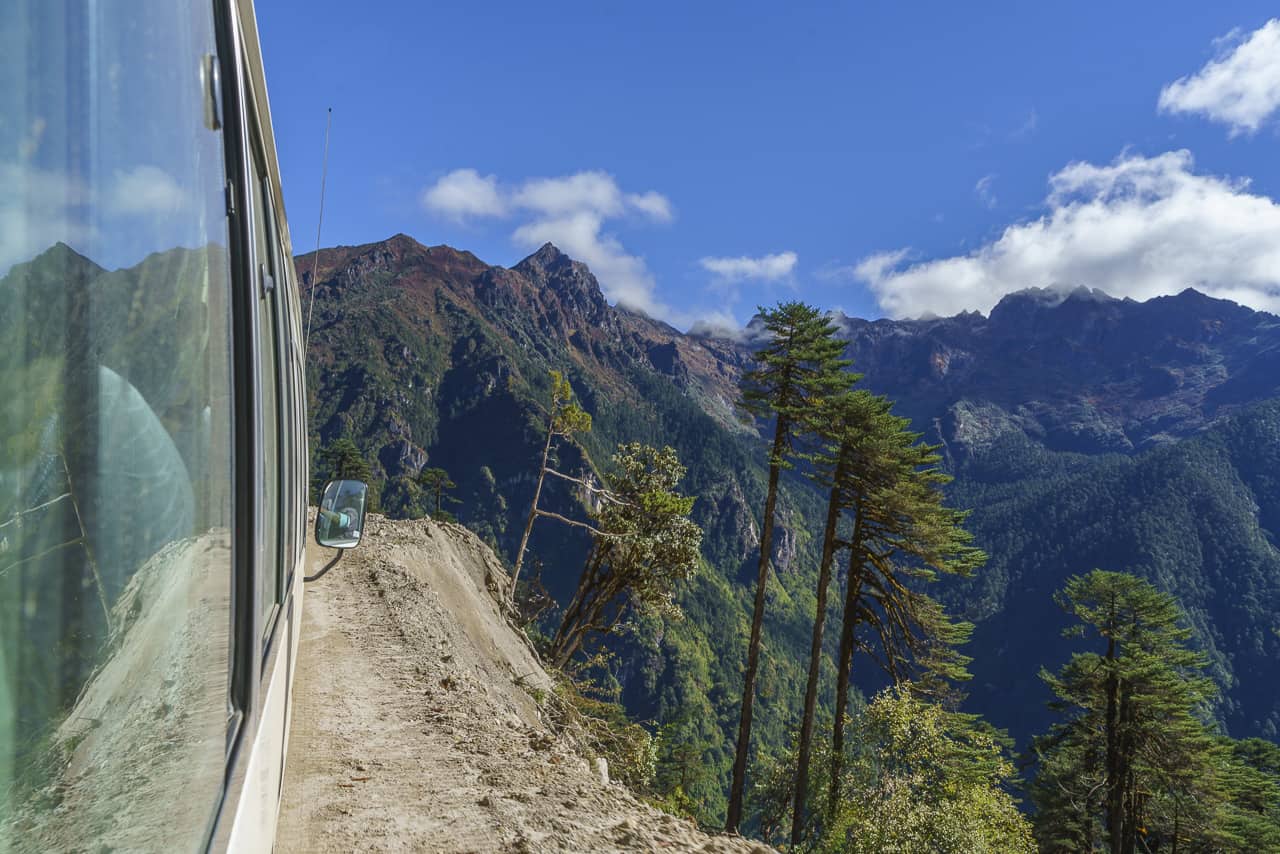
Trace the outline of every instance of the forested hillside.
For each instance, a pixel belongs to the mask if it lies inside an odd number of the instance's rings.
[[[581,438],[591,462],[569,443],[560,452],[559,469],[578,474],[606,464],[617,442],[634,441],[674,447],[689,470],[680,489],[696,497],[692,517],[702,528],[704,568],[678,595],[685,620],[643,620],[626,639],[627,651],[613,673],[630,714],[668,729],[669,739],[697,748],[703,769],[686,787],[701,816],[722,816],[750,606],[751,591],[741,582],[753,571],[765,469],[754,445],[754,432],[731,421],[741,351],[732,342],[696,342],[661,324],[608,306],[588,269],[548,246],[510,270],[486,266],[471,255],[397,236],[383,245],[321,250],[309,363],[315,453],[342,436],[352,439],[371,463],[383,510],[393,515],[422,515],[428,499],[414,482],[422,466],[444,468],[456,484],[451,512],[512,560],[532,495],[542,441],[540,407],[548,399],[550,369],[564,373],[594,423]],[[793,699],[801,689],[815,565],[806,520],[819,514],[816,494],[793,476],[784,486],[774,564],[757,730],[766,749],[781,749],[797,713]],[[563,604],[572,592],[586,554],[589,538],[579,530],[543,524],[533,529],[528,570]],[[570,484],[554,482],[544,489],[543,505],[573,515],[581,497]],[[298,259],[299,275],[310,281],[312,257]]]
[[[1068,619],[1052,597],[1068,577],[1097,567],[1134,572],[1178,597],[1223,694],[1215,713],[1233,736],[1274,736],[1278,721],[1275,613],[1280,602],[1280,489],[1275,478],[1280,425],[1280,370],[1280,320],[1192,292],[1139,304],[1082,290],[1066,295],[1032,291],[1007,297],[991,314],[916,321],[836,319],[866,388],[886,396],[941,453],[951,474],[950,503],[974,511],[966,524],[990,558],[975,578],[941,588],[953,611],[975,622],[968,706],[1025,743],[1050,721],[1039,669],[1060,667],[1071,648],[1058,634]],[[453,480],[451,512],[512,560],[533,494],[552,370],[562,372],[594,422],[577,447],[563,442],[557,468],[575,475],[600,474],[619,441],[672,445],[688,470],[680,491],[696,497],[692,517],[703,530],[703,567],[677,594],[684,620],[644,618],[633,627],[610,671],[627,710],[697,757],[697,774],[685,781],[695,813],[714,822],[723,816],[746,645],[766,471],[765,422],[743,422],[734,413],[738,384],[761,330],[751,326],[740,341],[692,336],[606,303],[589,271],[549,245],[510,269],[488,266],[467,252],[421,245],[402,234],[383,243],[325,250],[298,259],[298,270],[316,303],[309,358],[317,476],[326,474],[321,452],[340,438],[350,438],[370,463],[382,508],[391,515],[422,515],[434,505],[418,473],[439,466]],[[787,749],[798,724],[814,604],[824,500],[798,471],[784,472],[769,580],[752,768],[763,768]],[[562,605],[571,594],[590,541],[580,530],[549,524],[534,527],[526,566]],[[581,511],[586,494],[570,483],[550,482],[541,501],[557,513]],[[869,692],[884,684],[869,661],[853,665],[853,686]],[[824,674],[818,707],[830,715],[833,681]],[[823,648],[833,658],[838,638],[828,631]]]
[[[1210,656],[1210,673],[1225,693],[1215,713],[1232,734],[1275,738],[1280,721],[1280,639],[1277,634],[1280,594],[1280,400],[1253,406],[1193,437],[1133,456],[1115,454],[1096,457],[1046,451],[1018,433],[1005,434],[980,458],[961,466],[952,494],[957,505],[973,508],[970,526],[991,557],[981,577],[954,586],[948,599],[979,626],[969,652],[975,656],[971,707],[1021,737],[1044,730],[1048,692],[1036,675],[1039,667],[1055,667],[1066,659],[1069,642],[1058,635],[1067,618],[1045,593],[1059,587],[1068,576],[1097,567],[1136,573],[1176,596],[1191,621],[1198,647]]]

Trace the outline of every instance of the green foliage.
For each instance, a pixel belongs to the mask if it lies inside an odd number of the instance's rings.
[[[590,685],[579,685],[566,678],[556,682],[554,694],[547,696],[546,708],[552,725],[576,742],[583,755],[602,757],[607,761],[610,776],[642,794],[650,792],[657,766],[657,754],[654,741],[648,730],[630,720],[622,706],[611,699],[590,695],[599,691]]]
[[[972,626],[952,619],[941,604],[919,588],[941,576],[967,576],[985,561],[985,555],[971,545],[971,535],[961,526],[966,515],[945,505],[942,488],[950,478],[939,470],[937,448],[920,442],[919,435],[908,431],[906,420],[891,415],[886,401],[857,405],[867,417],[859,434],[841,437],[832,455],[852,454],[846,464],[847,484],[832,481],[846,493],[853,517],[837,673],[829,799],[839,802],[843,780],[845,706],[854,651],[867,652],[898,683],[916,672],[922,679],[917,689],[941,699],[956,700],[952,683],[966,678],[969,659],[956,649],[967,640]],[[869,629],[870,643],[854,632],[864,624]],[[798,833],[803,804],[798,801],[796,811]]]
[[[819,477],[833,482],[837,501],[851,511],[854,526],[847,543],[851,551],[850,594],[844,619],[869,624],[878,643],[864,647],[894,679],[904,679],[913,673],[924,678],[924,686],[943,693],[944,682],[968,679],[965,659],[954,648],[967,639],[971,626],[953,621],[936,601],[920,591],[920,585],[945,577],[969,577],[986,562],[986,554],[972,545],[972,536],[963,525],[968,514],[948,505],[943,488],[952,479],[940,467],[939,447],[920,442],[920,434],[909,431],[909,421],[891,414],[888,400],[861,393],[849,396],[834,409],[827,453],[819,456]]]
[[[592,546],[574,596],[565,610],[550,653],[557,667],[565,667],[591,634],[608,634],[621,622],[629,607],[673,618],[681,616],[674,597],[677,584],[688,579],[697,568],[702,532],[688,517],[695,500],[674,491],[686,472],[674,450],[669,447],[658,449],[636,443],[621,444],[614,456],[607,490],[599,491],[601,507],[594,515],[595,532]]]
[[[1219,740],[1218,769],[1228,799],[1219,820],[1226,835],[1236,841],[1242,852],[1280,851],[1280,746],[1257,738],[1236,741],[1222,736]]]
[[[371,467],[362,452],[350,438],[340,436],[321,450],[319,456],[319,465],[314,467],[313,482],[317,502],[320,492],[328,481],[337,480],[355,480],[365,482],[369,487],[367,510],[374,511],[380,510],[380,494],[373,480]]]
[[[852,513],[852,530],[844,544],[849,550],[849,566],[837,665],[836,712],[832,741],[836,754],[831,773],[832,798],[838,796],[844,713],[853,654],[858,647],[876,657],[894,680],[902,680],[914,669],[926,680],[923,688],[940,695],[950,693],[950,682],[967,678],[966,659],[954,649],[968,638],[969,625],[952,620],[935,600],[919,590],[920,583],[934,580],[939,574],[968,576],[986,559],[961,525],[966,515],[944,505],[942,488],[950,479],[937,468],[940,460],[935,447],[919,442],[920,436],[908,430],[908,420],[891,415],[889,401],[860,390],[831,397],[817,405],[810,423],[826,446],[810,457],[814,465],[810,476],[829,491],[807,688],[799,742],[792,842],[800,842],[808,787],[809,753],[819,671],[827,585],[841,513]],[[875,639],[871,644],[855,635],[858,626],[867,626]]]
[[[694,707],[684,707],[674,718],[659,729],[656,739],[656,760],[653,790],[655,803],[665,811],[699,820],[705,820],[711,800],[718,794],[719,785],[714,770],[707,761],[705,721],[700,721]]]
[[[576,434],[590,432],[593,418],[575,402],[573,390],[567,378],[558,371],[552,370],[550,374],[552,384],[551,405],[549,411],[549,432],[554,436],[569,438]]]
[[[859,377],[845,372],[852,362],[841,358],[846,344],[836,337],[836,327],[815,307],[794,301],[779,304],[773,309],[759,308],[759,316],[769,337],[766,343],[752,354],[757,366],[744,372],[741,381],[741,409],[756,418],[777,419],[774,448],[769,461],[771,466],[790,467],[788,456],[792,452],[795,439],[794,427],[806,429],[818,415],[817,411],[825,399],[848,388]]]
[[[956,714],[921,698],[919,692],[905,686],[884,691],[850,719],[848,729],[853,735],[842,761],[842,797],[834,806],[827,802],[825,784],[814,783],[809,798],[820,807],[808,825],[808,841],[799,849],[814,854],[852,854],[890,852],[1035,852],[1030,825],[1006,790],[1014,779],[1014,769],[998,736],[968,716]],[[791,799],[791,761],[785,760],[764,771],[754,798],[762,810],[762,827],[767,839],[775,838],[784,825]],[[814,777],[824,781],[833,759],[829,741],[816,744],[813,766],[821,772]]]
[[[321,453],[321,461],[324,466],[327,480],[349,479],[368,482],[371,478],[371,469],[364,456],[352,440],[346,437],[341,437],[329,444]]]
[[[836,336],[836,328],[817,308],[791,301],[771,310],[761,308],[760,315],[770,339],[752,355],[757,367],[743,373],[741,380],[741,408],[750,415],[775,418],[773,442],[768,456],[769,478],[763,512],[754,603],[742,691],[742,701],[726,828],[736,831],[741,823],[759,662],[780,472],[791,465],[788,458],[794,453],[796,433],[812,430],[823,400],[849,387],[857,378],[844,370],[852,363],[840,358],[845,346]]]
[[[443,468],[422,468],[417,478],[417,484],[430,495],[434,498],[434,508],[431,515],[436,519],[446,521],[453,521],[454,517],[444,509],[444,502],[460,503],[460,499],[446,495],[446,491],[455,489],[457,485]]]
[[[1096,566],[1122,566],[1176,597],[1194,634],[1194,646],[1209,656],[1208,672],[1221,690],[1210,711],[1227,732],[1275,739],[1280,733],[1280,694],[1271,688],[1280,682],[1280,639],[1272,630],[1280,603],[1280,489],[1280,401],[1252,406],[1197,436],[1135,455],[1096,457],[1046,451],[1022,434],[1007,433],[985,453],[960,467],[952,491],[953,502],[974,509],[967,525],[992,559],[975,579],[946,585],[945,600],[977,625],[972,646],[974,683],[1000,684],[1000,692],[974,692],[973,706],[1022,740],[1049,727],[1043,684],[1033,677],[1042,664],[1065,660],[1073,647],[1053,631],[1066,623],[1049,596],[1070,576]]]
[[[1057,601],[1076,621],[1067,634],[1094,644],[1095,650],[1077,652],[1057,674],[1041,673],[1057,698],[1052,705],[1064,718],[1035,744],[1041,767],[1032,792],[1037,807],[1036,830],[1043,850],[1084,851],[1105,840],[1113,851],[1132,850],[1140,838],[1147,848],[1172,843],[1175,836],[1209,848],[1223,841],[1219,815],[1225,801],[1212,734],[1197,714],[1215,689],[1204,673],[1206,658],[1185,645],[1191,634],[1174,599],[1133,575],[1096,570],[1068,580]]]
[[[847,793],[833,811],[834,818],[815,850],[824,854],[901,851],[920,851],[999,854],[1036,851],[1031,828],[1004,787],[1012,781],[1015,772],[996,737],[967,718],[948,713],[941,706],[923,701],[916,692],[902,688],[878,694],[853,727],[857,734],[843,791]]]

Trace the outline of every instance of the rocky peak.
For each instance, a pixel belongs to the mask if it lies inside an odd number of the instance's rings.
[[[12,275],[19,278],[34,279],[52,278],[58,281],[79,281],[91,279],[105,272],[102,267],[77,252],[65,243],[59,241],[39,255],[29,261],[15,265],[12,269]]]
[[[1042,288],[1032,287],[1004,295],[990,313],[989,319],[994,326],[1018,326],[1034,320],[1044,314],[1064,308],[1077,308],[1085,306],[1099,307],[1106,304],[1122,302],[1097,289],[1080,286],[1073,288],[1056,287]]]
[[[567,256],[549,241],[535,252],[517,264],[513,270],[521,274],[536,286],[550,290],[557,296],[568,313],[579,319],[597,323],[606,320],[609,314],[609,307],[595,277],[586,265]]]

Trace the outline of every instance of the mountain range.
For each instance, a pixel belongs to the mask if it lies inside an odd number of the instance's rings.
[[[1006,296],[990,313],[915,320],[865,320],[832,314],[865,387],[889,397],[926,440],[939,445],[952,475],[951,501],[972,511],[968,525],[991,558],[981,574],[940,591],[950,607],[976,623],[969,705],[1024,743],[1049,720],[1038,672],[1065,661],[1064,617],[1051,598],[1069,576],[1097,567],[1137,572],[1178,597],[1223,694],[1213,712],[1232,735],[1276,737],[1280,721],[1280,643],[1280,550],[1280,318],[1190,291],[1137,303],[1080,287],[1072,291],[1031,289]],[[315,298],[309,354],[313,454],[340,437],[351,438],[371,461],[382,506],[391,515],[421,515],[427,505],[413,478],[426,465],[444,468],[456,483],[454,513],[510,560],[533,493],[549,370],[564,372],[595,424],[580,448],[563,447],[558,466],[576,472],[602,468],[620,440],[673,445],[689,470],[682,488],[697,498],[693,517],[704,528],[703,569],[678,596],[685,620],[641,619],[625,639],[612,678],[629,712],[699,744],[709,774],[694,794],[709,817],[720,812],[737,711],[765,474],[761,426],[738,417],[737,383],[761,331],[757,320],[734,337],[688,333],[606,301],[590,269],[548,244],[509,269],[485,263],[470,253],[398,235],[380,243],[325,249],[296,259],[305,299]],[[821,497],[794,471],[785,477],[770,583],[756,730],[758,759],[787,748],[798,713],[811,621]],[[578,531],[540,522],[531,544],[536,575],[561,603],[572,592],[588,541]],[[566,483],[549,486],[552,509],[581,515],[583,501]],[[854,683],[867,692],[883,684],[868,662],[855,662]]]

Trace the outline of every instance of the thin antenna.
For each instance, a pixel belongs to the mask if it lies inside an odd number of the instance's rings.
[[[323,219],[325,187],[327,176],[327,164],[332,113],[332,108],[329,106],[327,115],[324,151],[322,169],[322,176],[319,211],[315,252],[313,256],[313,267],[310,288],[310,298],[306,331],[304,337],[304,359],[308,352],[309,336],[314,308],[317,270]]]

